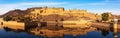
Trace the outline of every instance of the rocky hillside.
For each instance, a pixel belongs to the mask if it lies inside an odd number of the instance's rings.
[[[24,10],[15,9],[17,10],[12,10],[8,12],[5,14],[1,15],[1,17],[10,16],[14,17],[19,16],[23,16],[27,14],[28,14],[28,12]]]
[[[96,19],[95,14],[90,13],[85,10],[81,10],[77,9],[73,10],[75,9],[68,10],[64,10],[64,8],[59,7],[61,8],[54,8],[48,7],[50,8],[46,7],[35,7],[33,8],[29,8],[25,10],[22,10],[18,9],[12,10],[3,15],[0,16],[0,17],[4,17],[3,18],[7,16],[9,16],[13,19],[11,20],[19,21],[17,20],[21,21],[19,20],[25,21],[23,20],[30,19],[40,21],[41,20],[46,21],[50,21],[63,20],[78,20],[82,18],[89,19]]]

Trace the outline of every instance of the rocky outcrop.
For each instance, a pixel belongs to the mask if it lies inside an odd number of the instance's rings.
[[[15,9],[17,10],[12,10],[10,11],[5,14],[1,15],[1,17],[10,16],[14,17],[19,16],[23,16],[27,14],[28,12],[23,10]]]
[[[96,19],[96,18],[95,14],[93,14],[86,11],[88,10],[81,10],[77,9],[65,10],[64,8],[60,7],[56,8],[52,7],[32,7],[34,8],[29,8],[25,10],[20,10],[18,9],[12,10],[1,16],[1,17],[10,16],[14,18],[14,19],[23,17],[24,18],[29,17],[33,20],[37,20],[38,21],[43,20],[48,21],[52,21],[55,20],[53,21],[60,20],[62,19],[63,20],[78,20],[84,17],[87,17],[85,18],[84,19],[88,18],[86,19],[90,18],[88,19]]]

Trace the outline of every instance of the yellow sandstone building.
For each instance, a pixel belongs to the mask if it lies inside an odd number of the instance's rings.
[[[37,7],[33,8],[28,8],[32,10],[29,12],[33,15],[31,16],[33,19],[37,18],[40,14],[42,16],[42,20],[41,18],[40,22],[41,20],[46,22],[53,21],[53,23],[55,23],[55,21],[61,21],[58,19],[62,19],[65,21],[62,21],[64,27],[74,27],[72,26],[77,27],[80,27],[78,26],[82,27],[81,26],[86,27],[90,26],[90,21],[98,19],[101,19],[99,17],[101,16],[99,15],[96,16],[95,14],[88,12],[86,11],[88,10],[81,10],[77,9],[65,10],[64,8],[60,7],[57,8],[53,7]],[[50,16],[51,16],[51,17],[50,18]],[[58,17],[57,18],[57,16],[58,16]],[[49,19],[49,20],[48,21],[48,19]],[[54,19],[55,20],[53,20],[53,19]],[[72,25],[72,24],[73,24],[74,25]],[[75,26],[75,25],[76,25],[77,26]]]
[[[57,23],[59,27],[60,26],[62,25],[64,27],[77,28],[75,27],[81,28],[90,27],[91,23],[91,21],[94,21],[98,19],[102,19],[98,17],[101,17],[101,15],[96,15],[92,13],[88,12],[86,11],[88,10],[81,10],[77,9],[65,10],[64,8],[60,7],[57,8],[53,7],[35,7],[33,8],[29,8],[26,10],[30,10],[27,12],[31,13],[29,15],[25,15],[25,17],[31,17],[32,18],[32,22],[33,21],[46,22],[46,26],[47,25],[51,24],[56,26]],[[24,23],[23,27],[25,25]],[[37,24],[40,25],[42,24]],[[5,23],[7,23],[6,21]]]
[[[36,8],[31,8],[33,9],[29,8],[30,9],[32,10],[30,12],[32,15],[33,13],[32,18],[35,18],[39,15],[45,16],[53,14],[55,14],[63,16],[71,16],[79,18],[82,17],[87,17],[91,19],[96,19],[95,14],[93,14],[89,12],[86,11],[88,10],[81,10],[77,9],[65,10],[64,8],[60,7],[57,8],[53,7],[34,7]]]

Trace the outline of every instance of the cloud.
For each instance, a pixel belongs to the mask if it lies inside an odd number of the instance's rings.
[[[102,6],[111,5],[119,6],[120,4],[113,3],[109,3],[112,1],[108,0],[103,0],[105,1],[100,2],[86,3],[77,3],[63,2],[23,2],[19,3],[7,4],[0,4],[0,15],[1,15],[11,10],[18,9],[18,8],[21,9],[25,9],[29,7],[35,7],[39,6],[37,7],[42,6],[50,6],[59,7],[57,6],[61,7],[59,6],[65,7],[69,9],[70,8],[77,8],[78,7],[79,9],[79,6],[88,6],[89,7],[90,6],[97,6],[102,5],[100,6],[104,5]],[[114,12],[112,13],[115,14],[120,13],[119,11],[120,11],[120,10],[116,10],[117,9],[112,10],[104,9],[106,10],[97,11],[100,9],[94,10],[91,9],[90,11],[93,12],[102,13],[106,11],[110,12]],[[90,8],[88,8],[88,9],[89,9]],[[87,7],[86,7],[86,8],[87,8]]]
[[[120,4],[118,4],[116,2],[120,2],[120,1],[116,0],[115,1],[111,1],[111,0],[105,0],[100,2],[92,2],[92,3],[82,3],[82,4],[75,4],[75,6],[88,6],[91,5],[91,6],[95,6],[95,5],[120,5]],[[116,4],[114,4],[115,2]],[[114,2],[114,3],[113,2]]]
[[[29,3],[20,3],[20,5],[58,5],[63,4],[67,4],[67,2],[45,2],[47,3],[43,2],[42,3],[36,2],[33,2]]]
[[[107,12],[112,12],[112,14],[119,15],[120,15],[120,9],[108,9],[110,10],[105,10],[105,12],[109,11]]]
[[[0,4],[0,6],[19,6],[32,5],[56,5],[67,4],[67,2],[24,2],[26,3],[22,3],[10,4]]]
[[[20,3],[8,4],[0,4],[0,15],[5,13],[9,11],[10,10],[12,10],[20,8],[24,9],[26,9],[22,7],[28,6],[55,6],[60,5],[67,4],[67,2],[23,2],[25,3]],[[28,7],[26,7],[26,8],[27,8]]]
[[[103,2],[109,2],[111,0],[106,0]]]
[[[77,4],[74,6],[86,6],[93,5],[91,6],[100,5],[106,5],[108,3],[85,3],[83,4]]]
[[[120,9],[98,9],[96,10],[88,10],[88,11],[100,14],[106,12],[110,12],[115,15],[120,15],[120,11],[119,13]]]
[[[87,3],[75,4],[75,6],[89,6],[92,5],[90,6],[100,5],[104,5],[109,4],[107,3],[111,0],[103,0],[105,1],[97,2]]]

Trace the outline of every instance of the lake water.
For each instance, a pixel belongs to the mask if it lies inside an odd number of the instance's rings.
[[[115,34],[114,33],[110,31],[99,30],[95,30],[87,32],[84,34],[84,31],[82,35],[82,31],[79,35],[74,35],[76,36],[69,34],[64,34],[62,37],[58,36],[54,36],[51,38],[116,38],[114,36]],[[36,35],[25,31],[19,31],[7,29],[2,28],[4,29],[0,29],[0,38],[48,38],[50,37],[40,36]],[[119,38],[120,38],[120,33],[117,33],[118,37]],[[49,33],[48,32],[48,34],[49,34]]]

